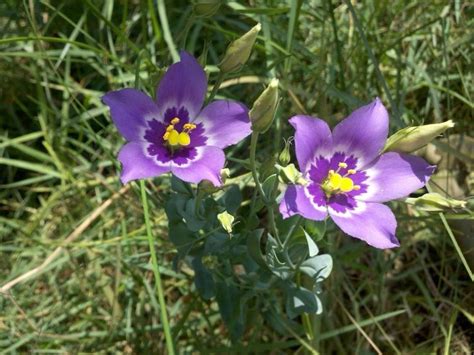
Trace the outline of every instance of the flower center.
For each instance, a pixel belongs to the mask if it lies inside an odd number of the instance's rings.
[[[337,171],[330,170],[327,177],[321,185],[322,188],[326,194],[327,198],[336,193],[346,193],[351,191],[360,189],[360,185],[355,185],[353,181],[349,176],[355,174],[356,170],[352,169],[348,169],[346,175],[341,175],[339,172],[341,168],[347,168],[347,164],[343,162],[339,162]]]
[[[181,132],[175,129],[175,125],[177,125],[180,121],[179,117],[174,117],[171,121],[169,125],[167,126],[166,131],[163,136],[163,139],[172,149],[183,146],[187,146],[190,144],[191,140],[189,133],[196,128],[196,125],[192,123],[185,123]]]

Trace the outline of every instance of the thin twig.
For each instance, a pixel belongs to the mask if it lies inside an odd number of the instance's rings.
[[[130,188],[130,184],[123,187],[116,193],[108,199],[87,217],[64,241],[61,246],[57,247],[38,267],[34,268],[5,284],[0,289],[0,293],[8,293],[10,289],[16,285],[39,275],[65,250],[65,247],[77,239],[111,204],[116,199],[125,193]]]

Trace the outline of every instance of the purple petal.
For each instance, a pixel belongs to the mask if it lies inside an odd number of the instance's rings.
[[[207,80],[205,72],[195,58],[186,52],[183,51],[180,53],[181,61],[171,65],[160,81],[157,91],[156,102],[162,112],[172,107],[185,107],[192,121],[194,117],[196,117],[202,107],[207,89]]]
[[[327,209],[325,205],[317,205],[311,201],[312,199],[311,195],[306,191],[305,187],[296,185],[289,185],[279,206],[280,213],[281,213],[284,219],[292,216],[298,214],[308,219],[315,220],[322,220],[326,218],[327,214]]]
[[[352,209],[347,209],[343,212],[338,212],[332,208],[331,203],[328,207],[329,213],[336,224],[347,234],[353,237],[363,240],[368,244],[376,248],[383,249],[398,247],[399,243],[395,235],[395,231],[397,225],[395,217],[389,207],[378,203],[368,203],[361,201],[356,201],[356,206]]]
[[[102,97],[103,102],[110,107],[112,119],[117,128],[124,138],[130,141],[138,141],[143,140],[143,129],[145,126],[145,120],[159,115],[157,106],[150,97],[137,90],[128,88],[123,90],[113,91],[108,93]]]
[[[357,197],[361,200],[373,202],[385,202],[391,200],[405,197],[425,185],[436,168],[430,165],[423,159],[416,156],[393,152],[389,152],[382,155],[369,166],[365,171],[369,178],[365,182],[368,187],[368,192]]]
[[[366,164],[370,163],[374,159],[375,159],[384,146],[388,134],[389,124],[388,114],[380,99],[376,98],[373,102],[356,110],[348,117],[338,124],[333,131],[333,136],[335,151],[342,151],[353,154],[361,159],[358,166],[359,169]]]
[[[320,119],[302,115],[293,116],[289,121],[296,131],[295,136],[295,144],[296,156],[298,161],[299,167],[302,172],[306,172],[315,155],[324,155],[331,150],[332,144],[332,137],[331,132],[326,122]]]
[[[121,149],[118,155],[118,158],[122,164],[121,180],[124,184],[131,180],[141,179],[158,176],[170,171],[170,164],[162,165],[158,165],[155,160],[145,155],[145,151],[147,143],[137,142],[131,142],[124,145]]]
[[[223,150],[219,148],[211,146],[200,146],[194,148],[197,152],[196,156],[189,160],[186,164],[178,165],[173,163],[171,169],[173,174],[184,181],[192,183],[198,183],[204,180],[209,180],[215,186],[219,186],[222,184],[220,176],[220,173],[224,166],[225,160],[225,156]]]
[[[215,146],[220,148],[224,148],[230,145],[237,143],[246,137],[251,133],[251,127],[247,108],[240,103],[227,100],[219,100],[211,103],[203,109],[194,122],[197,123],[201,122],[204,126],[205,131],[204,135],[208,138],[207,145]]]

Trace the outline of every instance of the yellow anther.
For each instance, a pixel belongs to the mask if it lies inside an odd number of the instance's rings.
[[[341,178],[340,185],[339,187],[342,192],[348,192],[352,191],[354,187],[354,183],[353,182],[350,178],[346,177],[342,177],[344,178]]]
[[[180,119],[177,117],[176,117],[172,119],[171,122],[172,125],[175,125],[180,122]]]
[[[163,140],[167,141],[169,137],[170,133],[169,131],[166,131],[163,136]]]
[[[174,126],[173,125],[169,125],[166,129],[166,132],[171,132],[174,128]]]
[[[189,134],[185,132],[181,132],[180,134],[179,132],[178,141],[179,145],[184,146],[185,146],[189,145],[191,140]]]
[[[347,172],[348,175],[352,175],[356,173],[356,170],[354,169],[349,169]]]
[[[361,187],[358,185],[354,185],[353,188],[353,190],[357,190],[355,191],[360,190]]]
[[[335,174],[335,171],[331,169],[331,171],[330,169],[328,174],[330,177]]]
[[[338,164],[339,168],[347,168],[348,165],[344,162],[341,162]]]
[[[179,144],[179,135],[181,135],[177,132],[179,131],[173,130],[170,133],[169,131],[168,140],[167,138],[168,143],[172,146],[175,146]]]
[[[332,175],[330,170],[329,180],[328,183],[328,187],[332,190],[338,190],[340,187],[342,179],[343,179],[341,175],[337,173],[332,173]]]

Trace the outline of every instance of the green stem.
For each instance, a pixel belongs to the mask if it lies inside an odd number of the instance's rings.
[[[148,203],[144,181],[140,179],[141,196],[144,214],[147,235],[148,239],[152,262],[152,266],[154,274],[158,296],[161,312],[161,317],[163,328],[165,335],[167,349],[169,355],[175,355],[173,341],[168,320],[167,311],[164,295],[160,272],[159,271],[157,258],[156,253],[154,246],[154,240],[152,234]]]
[[[250,157],[250,163],[252,175],[256,186],[258,191],[261,196],[263,201],[267,208],[268,212],[268,217],[269,221],[270,229],[272,233],[275,237],[282,251],[283,249],[283,244],[279,236],[277,227],[276,227],[273,202],[268,200],[264,192],[261,184],[259,180],[258,175],[256,163],[256,148],[259,134],[260,133],[253,131],[251,136]]]
[[[224,79],[225,75],[224,73],[220,71],[218,77],[208,98],[207,102],[210,102],[215,96],[222,83]]]

